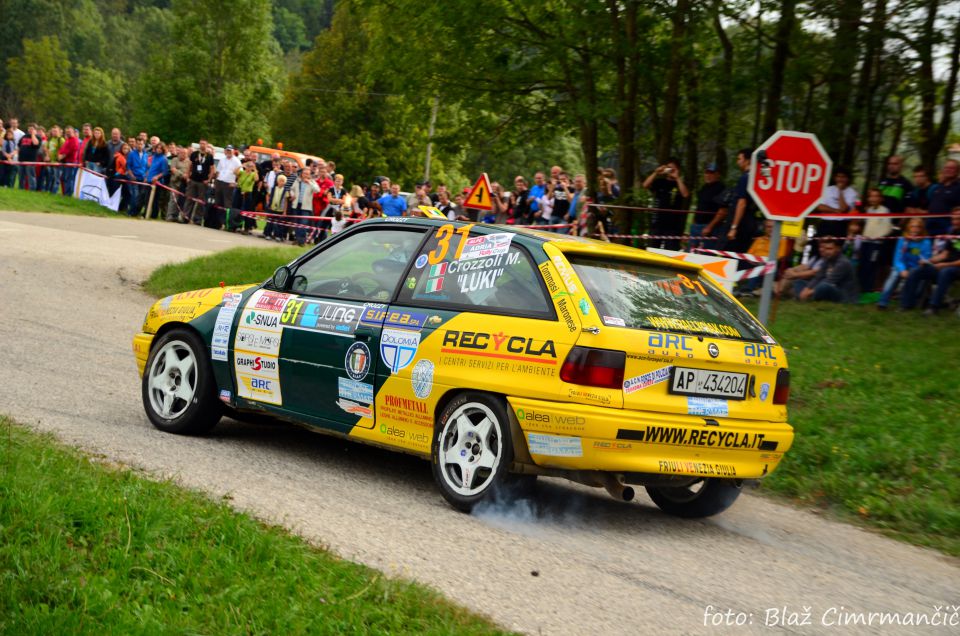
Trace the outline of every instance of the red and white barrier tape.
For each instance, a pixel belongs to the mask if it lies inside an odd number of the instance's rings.
[[[757,263],[764,263],[768,260],[764,257],[757,256],[752,254],[731,252],[727,251],[702,248],[696,248],[692,251],[696,252],[711,255],[752,262]]]
[[[733,275],[732,280],[737,282],[748,279],[760,276],[764,276],[771,272],[775,272],[777,267],[777,261],[771,261],[769,262],[764,262],[764,264],[750,269],[738,271]]]

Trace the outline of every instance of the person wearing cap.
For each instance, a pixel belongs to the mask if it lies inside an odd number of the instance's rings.
[[[214,171],[215,206],[218,221],[215,226],[220,228],[223,224],[222,219],[224,218],[226,209],[233,207],[233,198],[236,185],[237,177],[242,168],[241,160],[235,155],[233,146],[228,144],[225,148],[224,157],[219,160]]]
[[[724,200],[724,195],[726,188],[720,177],[717,164],[712,162],[706,165],[704,171],[704,182],[697,192],[697,198],[696,209],[690,231],[691,240],[689,246],[690,251],[697,247],[713,248],[716,243],[717,229],[726,216],[726,208],[723,208]],[[702,241],[693,237],[703,237]]]

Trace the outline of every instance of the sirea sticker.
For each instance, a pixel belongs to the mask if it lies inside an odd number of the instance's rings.
[[[382,333],[380,343],[380,355],[387,367],[395,374],[410,365],[415,357],[420,343],[420,333],[414,331],[385,328]]]
[[[348,349],[345,356],[345,369],[349,377],[354,380],[361,381],[366,377],[369,371],[371,363],[371,354],[368,346],[363,342],[354,342]]]
[[[423,400],[428,399],[432,391],[435,366],[433,362],[426,359],[422,359],[414,367],[411,374],[411,383],[413,391],[416,397]]]
[[[624,380],[623,389],[625,393],[630,394],[649,387],[663,382],[669,379],[672,366],[667,366],[638,376]]]

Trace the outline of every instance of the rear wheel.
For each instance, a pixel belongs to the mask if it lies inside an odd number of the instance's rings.
[[[222,417],[222,406],[216,395],[216,385],[205,347],[196,333],[183,329],[178,329],[169,332],[160,338],[152,350],[147,362],[142,380],[142,399],[148,418],[155,427],[166,432],[182,434],[198,434],[208,432]]]
[[[734,480],[706,478],[698,480],[687,486],[675,487],[647,486],[646,490],[651,498],[661,510],[670,515],[687,518],[699,518],[708,517],[724,511],[732,505],[741,492],[740,482]]]
[[[492,396],[470,392],[457,397],[448,404],[436,422],[432,451],[434,477],[444,498],[454,507],[465,512],[470,512],[478,502],[502,489],[508,481],[508,471],[513,458],[512,440],[510,436],[508,416],[501,400]]]

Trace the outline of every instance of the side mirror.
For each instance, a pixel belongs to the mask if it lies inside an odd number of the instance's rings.
[[[285,291],[290,280],[292,273],[290,269],[287,265],[282,265],[276,269],[271,280],[272,286],[281,291]]]

